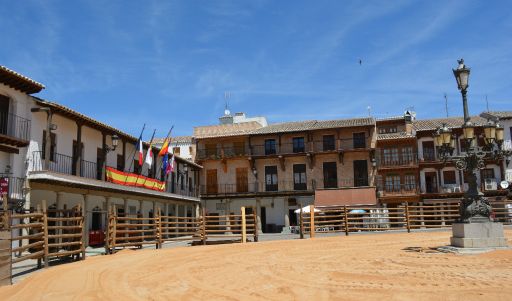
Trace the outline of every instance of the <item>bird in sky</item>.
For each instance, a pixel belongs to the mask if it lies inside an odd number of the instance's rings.
[[[362,65],[362,61],[363,60],[359,59],[359,64]]]

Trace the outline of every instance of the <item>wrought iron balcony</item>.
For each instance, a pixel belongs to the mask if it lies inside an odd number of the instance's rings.
[[[30,138],[31,121],[16,115],[5,112],[0,112],[0,142],[5,144],[14,146],[19,147],[23,147],[28,145]]]

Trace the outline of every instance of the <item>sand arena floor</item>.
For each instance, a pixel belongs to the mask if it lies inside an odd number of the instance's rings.
[[[450,231],[441,232],[358,235],[311,239],[223,245],[188,247],[172,249],[129,251],[122,251],[115,255],[91,257],[84,261],[52,267],[46,270],[34,273],[16,285],[0,288],[0,299],[13,300],[353,300],[512,300],[512,250],[496,251],[484,254],[467,256],[430,252],[427,248],[445,245],[449,241]],[[512,238],[512,230],[506,230],[506,236]]]

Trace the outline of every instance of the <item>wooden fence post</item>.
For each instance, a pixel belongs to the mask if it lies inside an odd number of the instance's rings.
[[[49,252],[48,241],[48,216],[46,200],[42,200],[43,218],[43,224],[44,232],[43,236],[44,240],[44,256],[43,254],[45,268],[49,266],[48,256]]]
[[[299,224],[300,223],[299,229],[300,239],[304,239],[304,228],[303,213],[303,209],[302,204],[298,204],[300,205]]]
[[[251,207],[253,208],[253,212],[254,230],[254,242],[258,242],[258,230],[257,213],[257,208],[255,207]]]
[[[159,206],[157,208],[157,219],[158,217],[157,223],[157,232],[158,230],[157,239],[157,248],[162,248],[162,239],[163,241],[162,234],[162,227],[161,210]]]
[[[207,209],[203,208],[202,213],[202,244],[205,245],[206,245],[206,238],[207,240],[206,233],[206,210]]]
[[[113,225],[112,230],[112,251],[113,252],[115,251],[116,243],[116,239],[117,233],[116,235],[117,221],[117,210],[115,207],[115,205],[112,205],[113,218],[112,225]]]
[[[346,205],[344,205],[344,219],[345,233],[347,237],[349,234],[349,225],[348,214],[348,210]]]
[[[410,222],[409,211],[408,202],[406,202],[405,205],[405,211],[406,225],[408,233],[410,233]]]
[[[241,208],[242,222],[242,232],[241,243],[246,243],[247,236],[246,233],[246,222],[245,207],[242,206]]]
[[[315,218],[314,205],[310,205],[310,238],[313,238],[315,235]]]

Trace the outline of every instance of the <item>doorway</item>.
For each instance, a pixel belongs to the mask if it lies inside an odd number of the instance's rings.
[[[297,223],[297,214],[295,212],[296,209],[289,209],[289,220],[290,226],[295,226],[299,225]]]
[[[0,134],[7,134],[8,122],[9,102],[9,98],[5,96],[1,95],[0,96]]]
[[[436,172],[426,172],[425,174],[426,192],[427,193],[437,193],[437,176]]]
[[[261,207],[260,209],[261,211],[260,215],[261,227],[263,233],[266,233],[266,207]]]

